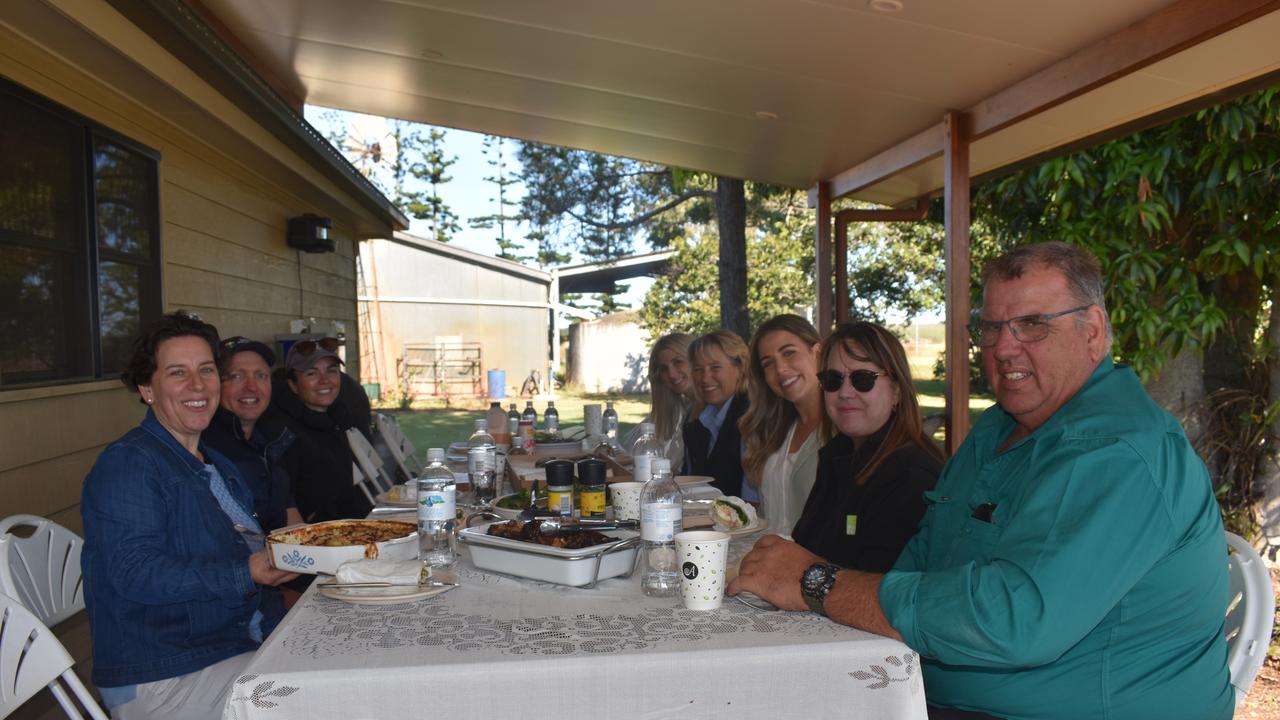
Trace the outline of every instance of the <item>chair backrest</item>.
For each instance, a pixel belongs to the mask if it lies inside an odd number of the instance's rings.
[[[394,484],[385,474],[381,460],[376,451],[366,438],[356,428],[350,428],[346,432],[354,460],[360,471],[370,484],[375,494],[389,490]]]
[[[377,413],[375,417],[378,432],[388,447],[400,470],[404,474],[407,482],[411,480],[421,473],[424,467],[422,463],[416,456],[416,449],[403,432],[394,416],[384,413]]]
[[[0,718],[6,717],[41,690],[47,686],[68,717],[80,720],[83,716],[68,693],[68,688],[88,714],[96,720],[108,720],[106,715],[73,671],[74,662],[54,633],[18,600],[8,595],[0,594]]]
[[[81,573],[82,539],[66,528],[46,518],[30,515],[12,515],[0,522],[0,592],[18,599],[46,625],[52,627],[85,608]],[[11,531],[21,528],[31,528],[30,536],[22,537]]]
[[[1225,626],[1228,645],[1228,664],[1231,683],[1236,691],[1236,704],[1242,702],[1266,657],[1271,638],[1275,609],[1275,600],[1270,575],[1262,559],[1250,543],[1228,531],[1226,537],[1231,553],[1228,558],[1229,588],[1229,601]]]

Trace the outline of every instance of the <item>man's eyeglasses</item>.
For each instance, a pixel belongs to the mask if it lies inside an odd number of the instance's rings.
[[[304,340],[295,342],[291,349],[303,356],[309,356],[315,352],[318,347],[329,352],[336,352],[340,345],[340,341],[336,338],[330,337],[326,337],[318,340]]]
[[[855,391],[862,393],[870,392],[875,386],[878,377],[887,375],[887,372],[880,372],[864,369],[858,369],[847,374],[849,381]],[[824,391],[832,393],[839,391],[844,383],[846,374],[834,369],[827,369],[819,372],[817,376],[820,385]]]
[[[998,343],[1002,327],[1007,325],[1013,338],[1023,343],[1035,343],[1047,337],[1051,329],[1050,320],[1066,315],[1082,311],[1092,307],[1092,303],[1054,313],[1026,315],[1000,321],[975,319],[968,327],[974,343],[982,347],[991,347]]]

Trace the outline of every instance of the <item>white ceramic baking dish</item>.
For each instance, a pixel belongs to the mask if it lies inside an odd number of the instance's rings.
[[[307,574],[335,574],[339,566],[350,560],[369,559],[407,560],[416,558],[418,553],[417,533],[413,524],[386,520],[337,520],[303,526],[296,526],[275,531],[267,537],[267,544],[271,551],[273,562],[278,569]],[[310,545],[288,541],[291,535],[311,529],[346,524],[371,524],[403,526],[407,534],[401,537],[375,543],[334,546]]]

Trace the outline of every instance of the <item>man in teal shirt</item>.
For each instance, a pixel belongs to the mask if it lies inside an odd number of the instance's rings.
[[[920,529],[889,574],[879,575],[835,568],[776,536],[759,541],[728,591],[751,590],[788,609],[814,608],[842,623],[899,638],[920,654],[932,717],[1033,719],[1068,718],[1216,720],[1230,718],[1234,707],[1222,627],[1228,598],[1223,527],[1206,471],[1177,422],[1151,400],[1131,370],[1110,361],[1110,333],[1097,261],[1085,251],[1060,242],[1016,249],[985,267],[983,313],[972,329],[1000,407],[987,411],[943,471]]]

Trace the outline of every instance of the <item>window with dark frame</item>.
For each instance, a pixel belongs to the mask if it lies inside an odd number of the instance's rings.
[[[0,390],[116,377],[127,361],[130,344],[143,325],[161,313],[158,184],[158,154],[0,78],[0,192]]]

